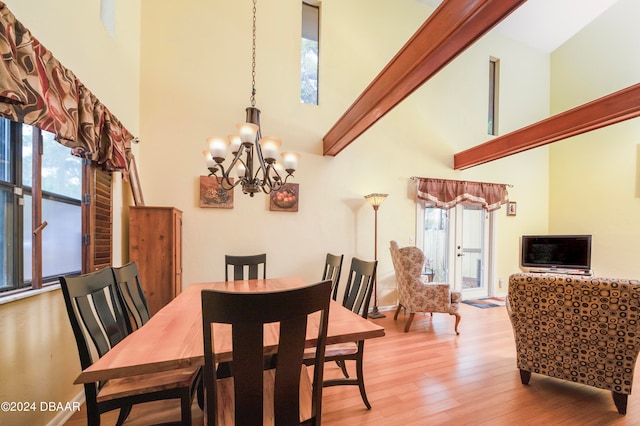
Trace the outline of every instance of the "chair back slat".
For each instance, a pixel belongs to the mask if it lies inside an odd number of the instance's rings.
[[[150,315],[145,295],[140,280],[136,262],[130,262],[118,268],[113,268],[114,276],[118,286],[123,305],[126,309],[128,314],[128,318],[132,318],[134,324],[130,324],[130,331],[133,331],[135,325],[136,330],[146,323],[150,319]]]
[[[281,368],[276,370],[276,375],[275,379],[278,384],[274,389],[274,412],[277,413],[278,424],[296,424],[299,420],[300,413],[290,409],[290,401],[300,401],[300,373],[299,369],[287,368]],[[302,365],[304,352],[304,343],[306,335],[307,321],[307,316],[302,316],[297,318],[286,320],[280,322],[280,335],[278,355],[278,363],[285,365]]]
[[[108,347],[98,353],[102,356],[112,347],[121,341],[128,334],[126,328],[122,328],[124,324],[121,320],[123,312],[120,311],[120,306],[113,304],[117,297],[114,287],[110,287],[103,290],[92,293],[90,297],[95,313],[108,340]],[[89,315],[82,317],[86,321],[96,318]],[[97,337],[93,333],[92,337]],[[115,314],[112,309],[116,310]],[[109,296],[109,301],[106,300]]]
[[[121,302],[117,294],[117,289],[111,268],[108,267],[85,275],[60,277],[61,288],[65,299],[65,303],[79,351],[82,369],[88,368],[95,361],[89,342],[85,334],[85,329],[97,353],[98,357],[102,356],[128,335],[128,331]]]
[[[352,311],[361,315],[366,319],[368,315],[368,310],[372,293],[376,270],[377,265],[377,261],[364,261],[354,257],[352,260],[348,279],[343,300],[343,306]]]
[[[262,269],[261,278],[266,278],[266,253],[261,254],[244,256],[225,255],[225,281],[229,281],[229,270],[231,267],[233,274],[233,280],[256,279],[260,277],[259,271]],[[245,268],[248,272],[245,276]]]
[[[92,307],[93,304],[89,296],[83,296],[76,299],[76,308],[84,326],[88,333],[90,338],[95,346],[99,356],[101,356],[109,350],[111,346],[109,341],[104,332],[102,327],[101,327]]]
[[[326,280],[328,279],[332,281],[332,299],[337,301],[337,294],[341,271],[344,255],[334,255],[330,253],[327,253],[326,258],[324,269],[323,271],[322,280]]]
[[[250,424],[255,412],[263,413],[263,383],[262,379],[263,369],[263,325],[259,323],[244,323],[233,326],[232,333],[234,360],[232,370],[242,372],[242,374],[234,374],[234,395],[236,424]]]
[[[212,332],[212,323],[230,324],[232,331],[233,353],[232,369],[233,373],[235,424],[250,425],[263,425],[264,324],[279,322],[279,343],[275,366],[274,409],[275,424],[298,424],[300,415],[300,379],[306,335],[308,315],[320,311],[320,318],[314,367],[312,414],[319,419],[321,411],[322,384],[329,304],[331,293],[331,280],[326,280],[319,283],[289,290],[259,293],[235,293],[212,290],[202,290],[202,311],[205,364],[204,375],[207,423],[216,425],[217,417],[217,393],[216,366],[213,351],[215,337]]]

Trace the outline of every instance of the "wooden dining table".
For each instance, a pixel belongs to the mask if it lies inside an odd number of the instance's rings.
[[[290,289],[307,285],[309,283],[298,277],[279,278],[236,281],[195,283],[188,286],[174,299],[160,310],[143,326],[129,335],[79,375],[74,383],[78,384],[87,383],[175,369],[191,366],[204,366],[204,354],[202,325],[201,290],[212,289],[237,292],[263,292]],[[327,344],[344,343],[385,336],[384,328],[345,308],[332,300],[330,306],[327,336]],[[213,324],[213,330],[216,361],[223,362],[232,360],[231,329],[229,325]],[[277,324],[265,325],[264,344],[266,354],[277,352],[278,330]],[[319,320],[319,312],[309,317],[307,332],[306,347],[315,347]]]

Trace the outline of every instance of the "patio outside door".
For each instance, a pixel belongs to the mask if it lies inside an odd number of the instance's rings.
[[[454,289],[462,292],[463,300],[487,297],[491,292],[489,287],[490,259],[489,255],[491,244],[490,214],[477,205],[470,204],[464,205],[460,204],[450,210],[428,207],[424,207],[424,227],[422,246],[426,260],[424,273],[428,276],[432,274],[434,282],[449,282]]]
[[[459,205],[455,207],[455,232],[452,236],[454,240],[452,247],[452,258],[455,265],[452,279],[455,289],[462,291],[463,300],[488,297],[488,243],[488,220],[486,211],[479,206],[470,204],[468,205]]]

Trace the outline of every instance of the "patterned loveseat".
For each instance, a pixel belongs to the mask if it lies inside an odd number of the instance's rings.
[[[523,385],[528,383],[532,372],[592,386],[611,391],[619,414],[626,414],[627,398],[631,392],[635,366],[640,346],[640,281],[580,276],[531,273],[519,273],[510,276],[507,301],[507,309],[513,328],[517,353],[517,364]]]
[[[406,322],[404,331],[408,332],[416,312],[432,313],[436,312],[447,313],[456,317],[454,329],[457,335],[460,318],[458,309],[461,298],[461,292],[451,291],[448,283],[427,283],[421,275],[425,260],[423,252],[419,248],[411,246],[399,248],[396,241],[390,241],[390,249],[396,278],[399,303],[393,319],[396,320],[399,313],[402,308],[409,311],[409,317]]]

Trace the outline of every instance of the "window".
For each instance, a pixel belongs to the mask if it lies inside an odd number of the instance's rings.
[[[0,119],[0,200],[2,204],[0,211],[1,242],[0,247],[0,292],[30,287],[39,288],[42,282],[56,281],[59,275],[82,271],[82,265],[82,160],[71,155],[69,149],[55,141],[53,135],[31,126]],[[41,218],[42,226],[37,227],[42,240],[33,236],[33,217]]]
[[[489,87],[488,120],[488,135],[498,135],[498,111],[499,77],[499,67],[500,63],[499,59],[491,57],[489,61]]]
[[[105,28],[111,37],[111,38],[115,38],[115,0],[100,0],[100,14],[101,20]]]
[[[319,36],[319,7],[303,2],[302,5],[302,28],[301,51],[301,87],[300,98],[302,103],[318,105],[318,82]]]

